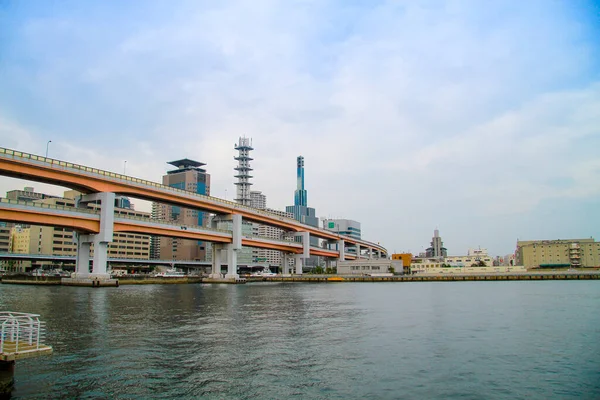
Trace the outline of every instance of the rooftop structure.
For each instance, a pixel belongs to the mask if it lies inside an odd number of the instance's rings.
[[[186,158],[178,160],[169,162],[166,163],[174,166],[179,169],[175,170],[167,171],[167,174],[171,174],[178,173],[182,172],[182,170],[194,170],[205,173],[207,171],[199,167],[206,165],[207,164]]]

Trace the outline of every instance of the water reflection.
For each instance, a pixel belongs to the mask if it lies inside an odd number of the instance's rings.
[[[262,283],[243,285],[149,285],[112,288],[43,287],[0,285],[0,305],[5,309],[41,314],[48,325],[49,339],[55,350],[54,356],[18,362],[14,398],[194,398],[202,396],[220,398],[285,398],[295,396],[306,398],[444,398],[448,397],[511,398],[546,394],[559,389],[568,396],[589,397],[598,392],[598,352],[589,352],[581,344],[598,335],[600,297],[594,282],[503,283],[494,285],[483,283],[363,284],[302,284]],[[543,380],[541,387],[531,389],[531,381]],[[530,300],[524,313],[523,298]],[[570,322],[567,326],[559,322],[565,318]]]

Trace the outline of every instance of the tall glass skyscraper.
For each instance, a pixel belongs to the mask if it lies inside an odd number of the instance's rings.
[[[304,158],[300,155],[297,159],[297,188],[295,192],[295,196],[294,205],[297,206],[307,206],[307,193],[304,187]]]
[[[295,219],[300,222],[311,226],[318,227],[319,225],[318,218],[316,215],[315,209],[307,206],[307,192],[304,187],[304,158],[301,156],[297,156],[297,188],[294,197],[294,206],[286,206],[286,212],[293,214],[294,218]],[[311,257],[306,260],[306,266],[317,266],[319,261],[318,257]],[[310,240],[312,246],[319,246],[318,238],[312,236]]]

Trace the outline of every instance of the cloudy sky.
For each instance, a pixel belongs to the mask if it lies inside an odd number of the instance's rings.
[[[360,220],[364,239],[379,242],[393,252],[408,251],[417,253],[427,247],[435,227],[439,228],[449,253],[459,255],[478,245],[499,256],[514,251],[516,240],[600,236],[600,5],[596,0],[415,1],[307,0],[195,1],[0,1],[0,146],[44,155],[49,139],[48,156],[118,172],[159,182],[168,166],[165,162],[186,157],[205,162],[212,177],[212,196],[233,198],[234,144],[241,135],[254,139],[254,189],[266,193],[268,206],[281,209],[293,203],[296,156],[305,156],[308,201],[320,217],[336,217]],[[0,178],[0,193],[30,184],[19,180]],[[35,189],[60,194],[62,189],[34,183]]]

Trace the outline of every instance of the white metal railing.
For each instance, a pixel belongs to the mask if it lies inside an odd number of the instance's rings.
[[[45,347],[44,342],[46,333],[45,322],[39,320],[39,314],[20,313],[16,312],[4,311],[0,313],[0,353],[20,353],[40,350],[41,347]]]

